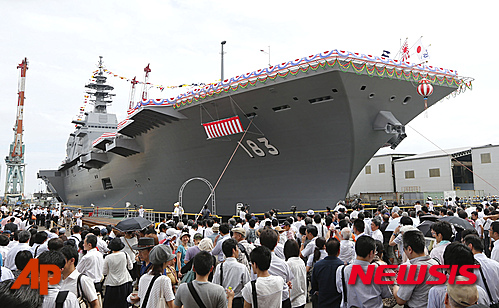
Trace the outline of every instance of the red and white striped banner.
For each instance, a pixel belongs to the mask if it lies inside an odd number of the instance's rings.
[[[233,117],[208,123],[202,124],[204,127],[207,135],[209,139],[241,133],[244,131],[241,124],[240,120],[238,116]]]
[[[117,133],[115,132],[113,133],[105,133],[103,134],[99,137],[93,141],[92,145],[94,146],[102,140],[105,139],[113,138],[116,137]]]

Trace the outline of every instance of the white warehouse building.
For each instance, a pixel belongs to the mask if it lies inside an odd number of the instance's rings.
[[[404,154],[389,154],[374,156],[367,164],[357,177],[349,191],[350,196],[365,194],[402,193],[437,193],[441,196],[443,192],[462,191],[470,191],[481,191],[485,195],[499,195],[499,145],[487,145],[479,147],[466,147],[451,149],[443,151],[439,150],[416,155]]]

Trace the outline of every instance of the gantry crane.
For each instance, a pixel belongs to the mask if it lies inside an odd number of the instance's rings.
[[[25,87],[26,72],[28,68],[28,61],[26,57],[17,68],[21,70],[18,85],[18,96],[17,113],[15,125],[13,129],[14,131],[14,140],[10,147],[9,154],[5,159],[7,168],[4,198],[7,202],[10,199],[16,199],[21,200],[24,196],[24,183],[25,173],[24,152],[25,150],[23,142],[23,112],[25,96],[24,97]]]

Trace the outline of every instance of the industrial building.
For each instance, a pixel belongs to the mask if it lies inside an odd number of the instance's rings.
[[[366,165],[363,170],[357,177],[350,189],[349,196],[361,196],[366,202],[381,199],[403,201],[410,203],[416,200],[424,200],[428,196],[433,197],[438,204],[445,198],[456,197],[467,199],[477,196],[486,196],[499,195],[499,145],[487,145],[479,147],[466,147],[444,150],[439,150],[415,155],[407,154],[389,154],[374,156]]]

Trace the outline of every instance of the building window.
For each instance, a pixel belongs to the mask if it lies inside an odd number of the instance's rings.
[[[365,173],[367,174],[371,174],[371,167],[372,166],[368,165],[366,166],[365,167]]]
[[[414,170],[407,170],[409,171],[405,171],[405,177],[406,179],[410,179],[415,178],[415,174]]]
[[[440,177],[440,169],[438,168],[434,169],[429,169],[429,176],[432,177]]]
[[[483,164],[487,163],[491,163],[491,157],[490,153],[483,153],[479,156],[481,156],[481,163]]]
[[[380,164],[378,165],[379,173],[385,173],[385,164]]]
[[[110,178],[104,178],[102,179],[103,189],[106,190],[113,189],[113,188]]]

